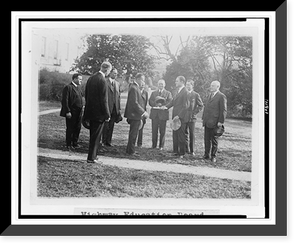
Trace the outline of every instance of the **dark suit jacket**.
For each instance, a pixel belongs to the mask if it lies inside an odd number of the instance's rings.
[[[133,83],[129,86],[127,102],[126,104],[124,116],[125,117],[129,119],[137,120],[141,120],[141,116],[145,111],[144,107],[143,109],[144,101],[142,97],[141,92],[137,83]]]
[[[66,117],[66,113],[67,113],[71,112],[73,108],[77,108],[78,109],[82,108],[82,96],[83,98],[82,92],[79,86],[75,86],[71,83],[70,83],[63,88],[61,104],[62,104],[62,107],[60,112],[60,116]]]
[[[157,118],[158,116],[159,120],[168,120],[169,118],[169,111],[167,110],[163,110],[155,109],[151,108],[150,117],[148,118],[153,119]],[[156,105],[155,100],[158,95],[159,97],[159,90],[155,90],[157,91],[153,91],[150,97],[149,101],[149,105],[152,107],[156,107]],[[164,89],[163,90],[160,96],[166,99],[166,104],[168,104],[172,99],[172,94],[168,91]]]
[[[214,128],[216,127],[218,122],[224,123],[226,117],[227,111],[227,99],[225,95],[219,91],[218,91],[212,99],[208,99],[205,105],[202,118],[203,120],[203,126],[205,126],[209,128]]]
[[[176,117],[174,116],[179,116],[179,117],[181,120],[181,122],[186,123],[190,120],[189,119],[187,111],[189,107],[188,92],[184,86],[183,89],[177,94],[174,97],[169,104],[165,105],[168,109],[172,107],[173,107],[172,118]]]
[[[92,120],[103,121],[109,118],[110,116],[108,101],[107,85],[106,80],[100,72],[97,72],[88,79],[86,86],[85,93],[85,97],[86,103],[84,111],[84,118],[88,120]]]
[[[107,81],[108,95],[108,103],[110,114],[112,113],[114,105],[114,101],[115,103],[117,115],[121,114],[120,113],[121,108],[120,101],[120,85],[118,81],[114,80],[113,81],[114,86],[112,86],[112,85],[109,78],[107,78],[106,83]]]
[[[188,93],[188,97],[190,104],[189,108],[188,109],[188,116],[189,122],[195,122],[197,118],[196,117],[196,116],[203,107],[203,103],[201,99],[199,94],[197,92],[193,91],[190,93]]]

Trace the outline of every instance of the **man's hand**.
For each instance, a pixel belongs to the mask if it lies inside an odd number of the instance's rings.
[[[69,113],[66,113],[66,116],[69,120],[72,116],[71,112],[67,112]]]
[[[146,119],[149,118],[149,114],[146,112],[144,112],[141,117]]]
[[[165,110],[169,109],[165,106],[161,106],[160,109]]]
[[[109,122],[110,120],[110,116],[109,118],[105,120],[105,122]]]
[[[223,125],[223,123],[219,122],[218,122],[217,126],[219,127]]]
[[[172,119],[175,120],[179,119],[179,116],[176,116]]]

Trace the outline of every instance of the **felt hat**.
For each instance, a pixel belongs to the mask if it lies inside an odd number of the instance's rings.
[[[214,132],[215,136],[219,137],[222,136],[225,130],[225,129],[224,125],[220,125],[222,126],[216,126],[218,127],[214,128]]]
[[[87,118],[86,120],[83,116],[82,120],[82,124],[86,129],[90,129],[90,122]]]
[[[164,97],[158,96],[155,98],[155,102],[156,104],[161,103],[163,105],[167,104],[166,103],[166,99]]]
[[[175,119],[172,119],[171,123],[170,121],[170,126],[173,131],[177,131],[181,126],[181,122],[179,118],[177,119],[173,118]]]

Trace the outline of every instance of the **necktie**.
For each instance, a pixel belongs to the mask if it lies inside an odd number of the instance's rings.
[[[160,90],[158,96],[161,96],[161,92]]]

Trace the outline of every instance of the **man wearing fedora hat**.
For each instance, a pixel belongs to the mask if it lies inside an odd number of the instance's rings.
[[[212,81],[210,87],[210,94],[208,99],[205,105],[202,118],[203,120],[204,134],[205,150],[204,159],[209,159],[209,154],[211,154],[211,161],[216,163],[216,154],[218,147],[218,136],[215,132],[216,128],[223,126],[226,117],[227,111],[227,99],[225,95],[219,91],[220,85],[220,81]]]
[[[164,147],[165,139],[166,125],[167,121],[169,118],[169,111],[160,109],[158,108],[160,107],[167,104],[172,100],[172,96],[170,92],[165,89],[165,82],[162,78],[157,82],[158,88],[155,92],[154,90],[151,95],[149,100],[149,104],[152,108],[151,109],[150,116],[152,127],[152,148],[156,148],[157,147],[158,137],[158,130],[160,134],[159,143],[159,148],[161,151]]]

